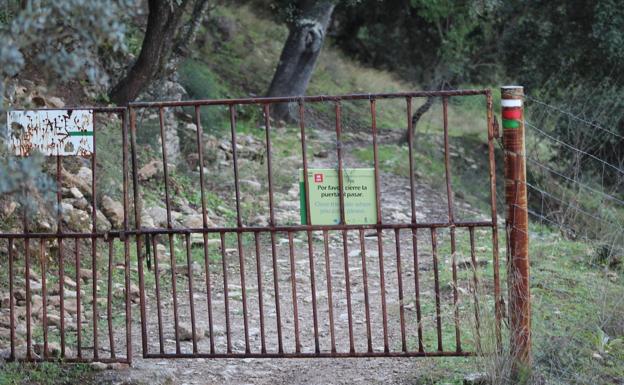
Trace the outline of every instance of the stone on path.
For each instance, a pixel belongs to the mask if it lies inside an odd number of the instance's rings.
[[[472,373],[465,376],[463,382],[464,385],[487,385],[489,384],[488,377],[486,373]]]
[[[192,327],[190,323],[180,323],[178,326],[178,333],[180,340],[185,341],[192,341],[193,338]],[[195,327],[195,338],[197,342],[205,337],[205,332],[204,328],[196,324]]]

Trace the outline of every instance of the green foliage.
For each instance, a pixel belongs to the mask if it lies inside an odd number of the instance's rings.
[[[438,88],[443,82],[455,84],[468,81],[490,82],[496,74],[495,58],[495,46],[491,36],[496,18],[492,15],[496,4],[492,2],[438,0],[434,1],[412,0],[395,0],[387,2],[368,0],[346,4],[336,8],[336,42],[343,49],[358,59],[376,67],[387,68],[398,72],[409,79]],[[484,67],[491,67],[495,70],[482,71]]]
[[[64,365],[53,363],[25,364],[7,363],[0,367],[0,384],[5,385],[23,385],[28,384],[51,385],[71,384],[80,382],[82,383],[89,378],[92,371],[89,366],[84,364]],[[91,383],[91,381],[87,381],[86,383]]]
[[[191,99],[216,99],[224,97],[225,92],[225,88],[221,85],[220,81],[208,65],[198,60],[190,59],[183,63],[178,71],[180,79],[182,85],[188,93]],[[212,131],[222,129],[226,127],[228,122],[226,114],[214,107],[203,107],[200,112],[201,123],[204,130]],[[187,108],[186,112],[194,116],[193,108]]]
[[[620,168],[624,159],[624,118],[622,96],[624,88],[605,79],[594,87],[590,81],[568,83],[562,76],[544,83],[540,89],[530,93],[540,101],[528,100],[526,109],[527,119],[527,150],[530,156],[527,178],[532,185],[547,191],[550,195],[542,194],[533,189],[528,190],[531,209],[564,226],[567,235],[581,239],[594,239],[605,243],[605,248],[591,259],[596,263],[616,266],[621,259],[623,235],[620,224],[624,219],[624,209],[618,201],[624,199],[622,187],[622,174],[616,168]],[[583,184],[574,183],[559,176],[553,178],[554,173],[535,163],[535,159],[553,170]],[[538,129],[545,132],[559,141],[548,140]],[[610,194],[616,200],[608,198]],[[544,105],[545,100],[550,106]]]
[[[122,184],[121,159],[123,159],[122,148],[122,136],[120,133],[121,122],[116,117],[111,121],[106,121],[102,120],[102,123],[98,130],[96,140],[98,147],[96,172],[98,183],[98,195],[107,195],[122,201]],[[99,149],[106,149],[106,151],[99,151]]]
[[[463,82],[489,82],[506,73],[508,77],[517,79],[524,85],[533,87],[541,85],[557,73],[565,74],[566,79],[601,80],[606,77],[621,79],[623,72],[618,62],[624,55],[624,39],[621,32],[624,27],[624,11],[616,0],[584,0],[564,3],[548,1],[521,2],[426,0],[396,0],[381,2],[374,0],[365,0],[357,2],[343,2],[336,8],[334,30],[338,45],[353,56],[376,67],[389,68],[422,83],[430,83],[435,78],[455,84]]]
[[[0,25],[5,25],[11,22],[12,19],[16,16],[19,11],[20,7],[20,0],[4,0],[0,6]]]
[[[285,39],[287,35],[287,28],[257,17],[257,11],[246,6],[235,9],[220,6],[211,12],[211,19],[206,28],[205,40],[198,51],[195,59],[205,64],[218,76],[222,84],[227,85],[227,96],[234,97],[262,95],[266,91],[272,73],[275,69]]]
[[[587,267],[585,261],[592,251],[591,247],[582,243],[568,241],[544,227],[540,227],[534,236],[530,252],[532,259],[532,284],[534,357],[537,371],[548,383],[571,383],[575,384],[612,383],[614,378],[621,378],[624,374],[624,368],[618,358],[622,351],[618,349],[622,331],[622,327],[610,329],[609,325],[617,325],[623,304],[621,297],[622,281],[611,282],[602,272]]]
[[[38,74],[45,77],[52,83],[56,78],[65,81],[76,77],[88,80],[90,84],[97,86],[106,85],[107,75],[101,68],[101,63],[98,53],[103,51],[116,52],[125,50],[124,33],[124,26],[120,19],[120,10],[130,5],[126,0],[89,1],[81,0],[47,1],[29,1],[25,9],[21,10],[12,2],[1,9],[0,38],[3,42],[0,48],[0,95],[4,94],[7,80],[19,74],[27,63],[37,70]],[[6,159],[6,154],[0,154],[0,193],[30,191],[28,202],[23,194],[17,194],[22,204],[31,205],[36,204],[32,198],[38,191],[45,196],[54,188],[48,178],[43,176],[40,171],[41,159]],[[0,105],[0,112],[4,110],[4,98]]]
[[[39,153],[27,158],[8,157],[0,152],[0,196],[12,196],[27,212],[31,212],[37,208],[40,203],[54,202],[54,192],[56,189],[54,181],[42,170],[43,162],[43,158]]]
[[[624,36],[621,34],[624,29],[624,10],[619,2],[612,0],[604,0],[596,3],[595,8],[595,21],[592,26],[593,38],[597,40],[599,47],[606,55],[610,62],[615,63],[624,59]]]
[[[573,2],[534,1],[529,7],[520,2],[508,2],[501,10],[501,19],[503,20],[502,49],[504,64],[511,77],[521,80],[524,85],[537,88],[549,80],[553,75],[562,74],[568,83],[580,80],[587,81],[601,81],[606,77],[621,81],[624,71],[617,61],[624,53],[624,41],[621,35],[621,30],[624,19],[621,4],[615,1],[582,0]]]
[[[214,73],[209,68],[199,61],[191,59],[182,64],[178,72],[180,77],[180,81],[192,99],[213,99],[218,98],[223,94],[222,87]]]
[[[125,50],[124,25],[120,20],[120,10],[130,5],[126,0],[115,1],[111,0],[94,2],[82,0],[48,1],[29,1],[27,8],[14,15],[9,23],[0,25],[0,36],[3,42],[0,58],[3,78],[15,75],[23,66],[27,60],[39,69],[41,74],[54,76],[66,81],[80,75],[86,77],[92,84],[103,84],[108,76],[99,68],[98,49],[107,48],[114,52]]]
[[[541,100],[546,100],[560,110],[568,113],[554,113],[538,103],[530,103],[528,107],[528,117],[532,125],[552,133],[561,140],[594,156],[617,166],[624,162],[624,99],[624,87],[620,84],[614,83],[612,78],[606,77],[597,83],[592,80],[571,82],[566,78],[555,76],[531,94]],[[587,170],[600,178],[609,185],[616,185],[622,175],[611,168],[604,170],[601,163],[591,159],[583,159],[583,165]],[[563,145],[555,144],[552,161],[563,167],[570,166],[570,158],[576,156],[571,150]],[[614,135],[606,131],[611,131]]]

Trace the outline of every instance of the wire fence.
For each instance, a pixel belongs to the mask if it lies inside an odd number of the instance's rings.
[[[567,237],[588,242],[603,252],[607,250],[610,260],[619,261],[624,251],[624,198],[621,187],[624,182],[623,160],[618,159],[617,164],[589,151],[559,134],[553,121],[539,118],[545,115],[552,116],[556,124],[566,123],[566,132],[578,131],[579,135],[589,129],[596,130],[596,134],[603,134],[617,142],[624,141],[623,136],[588,117],[579,115],[525,94],[527,103],[525,124],[526,130],[526,160],[529,165],[526,185],[529,193],[529,215],[538,223],[558,230]]]

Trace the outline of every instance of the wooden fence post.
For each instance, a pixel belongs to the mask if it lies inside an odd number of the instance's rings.
[[[510,349],[513,361],[512,369],[515,375],[523,377],[530,372],[531,360],[531,309],[530,298],[528,217],[527,204],[526,168],[525,147],[525,131],[523,101],[524,94],[522,86],[502,86],[501,91],[501,97],[505,174],[505,195],[507,208],[506,219],[506,224],[508,248],[508,271],[510,331]]]

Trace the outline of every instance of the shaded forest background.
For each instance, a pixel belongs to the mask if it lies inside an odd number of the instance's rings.
[[[0,4],[0,70],[4,109],[92,105],[124,105],[133,101],[226,98],[405,91],[411,89],[494,88],[507,84],[523,84],[529,105],[527,125],[557,139],[552,143],[542,143],[546,138],[536,130],[528,140],[529,154],[542,163],[529,167],[528,180],[534,186],[548,187],[529,196],[531,208],[575,239],[597,239],[611,244],[622,238],[621,227],[603,226],[619,222],[621,207],[610,204],[622,202],[624,165],[624,69],[620,64],[624,56],[624,8],[615,0],[542,1],[452,0],[242,0],[230,1],[198,0],[125,0],[87,1],[3,0]],[[0,193],[13,193],[30,184],[37,191],[50,191],[53,181],[35,177],[37,157],[20,160],[6,156],[4,146],[0,151]],[[294,123],[298,117],[291,104],[281,103],[270,110],[274,123],[282,126]],[[167,143],[174,159],[187,157],[183,134],[167,129]],[[416,108],[412,120],[415,131],[427,124],[418,120],[440,102],[429,98]],[[207,116],[206,130],[214,130],[221,124],[217,116]],[[577,215],[599,211],[602,219],[586,221]],[[552,179],[552,170],[568,178],[561,183]],[[466,129],[474,111],[464,108]],[[250,122],[256,117],[242,109],[241,118]],[[398,145],[406,144],[407,131],[396,125],[404,133]],[[608,246],[605,253],[610,257],[615,247]],[[597,200],[591,192],[602,193]]]
[[[235,1],[238,6],[249,5],[260,15],[287,27],[289,32],[274,73],[257,73],[258,80],[244,91],[249,94],[274,96],[304,94],[323,44],[335,46],[364,65],[392,72],[414,88],[427,89],[457,88],[472,85],[497,85],[513,83],[525,86],[529,95],[548,101],[583,118],[624,134],[624,124],[621,105],[623,67],[619,64],[624,57],[624,10],[617,0],[534,1],[366,0],[322,1],[264,0]],[[151,0],[147,1],[113,0],[97,2],[72,0],[58,2],[4,0],[0,6],[0,32],[4,42],[0,50],[0,68],[3,88],[9,87],[24,73],[34,73],[50,84],[79,81],[89,99],[122,104],[137,99],[153,99],[146,91],[163,79],[174,77],[184,60],[198,57],[198,48],[207,41],[217,49],[221,43],[214,38],[232,39],[238,32],[211,13],[221,2],[205,0]],[[563,121],[555,123],[555,131],[583,150],[617,164],[622,164],[624,148],[621,138],[602,134],[587,126],[581,131]],[[276,111],[276,118],[288,118],[287,111]],[[5,106],[14,102],[5,91]],[[211,62],[211,57],[201,57],[202,61]]]

